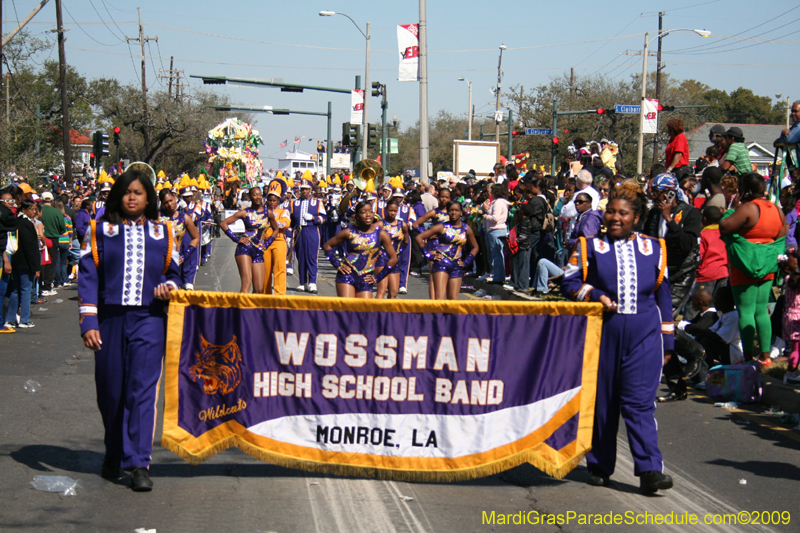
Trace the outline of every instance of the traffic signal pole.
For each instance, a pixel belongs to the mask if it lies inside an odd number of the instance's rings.
[[[553,139],[558,139],[558,130],[557,128],[558,116],[594,114],[602,115],[606,112],[605,109],[601,108],[587,110],[571,111],[558,111],[558,102],[555,98],[553,101],[552,124],[552,129]],[[554,147],[551,162],[551,171],[552,175],[556,175],[557,154],[556,147]],[[554,140],[554,145],[559,144]]]

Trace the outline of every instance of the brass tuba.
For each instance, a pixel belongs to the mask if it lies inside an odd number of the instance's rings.
[[[385,173],[380,163],[375,160],[369,159],[363,159],[357,162],[353,170],[352,177],[355,188],[352,192],[345,195],[341,200],[337,210],[342,217],[344,217],[352,198],[366,191],[369,182],[372,180],[375,192],[382,187],[385,177]]]
[[[363,159],[355,165],[353,172],[353,180],[356,188],[363,191],[366,190],[369,181],[374,179],[374,187],[376,191],[383,185],[385,174],[381,164],[375,160],[369,159]]]

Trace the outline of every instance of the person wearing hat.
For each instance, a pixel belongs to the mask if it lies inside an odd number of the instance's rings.
[[[397,218],[409,227],[416,221],[417,216],[412,207],[405,200],[405,194],[403,189],[398,187],[393,189],[390,203],[395,200],[399,200]],[[407,294],[407,287],[411,258],[411,252],[412,246],[410,245],[402,247],[398,256],[398,262],[394,270],[399,273],[400,277],[399,294]]]
[[[264,294],[286,295],[286,267],[287,245],[285,234],[291,223],[291,215],[287,209],[280,207],[282,198],[285,193],[287,186],[283,180],[274,179],[270,183],[267,190],[267,218],[264,222],[257,241],[259,248],[263,250],[264,264]]]
[[[20,198],[17,200],[20,202],[26,199],[33,200],[32,195],[36,193],[36,191],[30,187],[28,183],[23,182],[18,184],[21,194]]]
[[[723,138],[723,144],[726,149],[727,154],[721,164],[721,169],[725,172],[737,175],[742,175],[746,173],[752,172],[752,167],[748,149],[744,142],[745,138],[741,128],[733,126],[726,131]]]
[[[388,204],[391,199],[393,190],[391,185],[389,183],[385,183],[380,190],[380,195],[376,203],[376,207],[375,212],[382,220],[385,219],[385,210]]]
[[[713,144],[719,147],[720,152],[724,152],[722,144],[723,138],[726,131],[725,127],[720,124],[716,124],[711,127],[709,134],[709,141]]]
[[[42,270],[42,296],[53,296],[57,294],[55,290],[54,283],[59,262],[60,251],[59,246],[59,237],[66,232],[66,225],[64,219],[65,214],[53,206],[54,196],[50,191],[43,191],[42,196],[43,204],[41,208],[42,212],[41,221],[44,227],[45,238],[52,244],[46,248],[52,262],[44,266]]]
[[[113,182],[107,182],[109,181],[99,184],[99,190],[97,194],[97,198],[93,204],[93,209],[94,217],[97,221],[103,216],[105,209],[105,202],[113,186]]]
[[[700,211],[687,203],[684,193],[680,190],[677,178],[670,173],[661,173],[654,179],[651,186],[655,196],[655,205],[649,212],[644,226],[643,233],[652,237],[665,240],[671,298],[674,318],[688,301],[698,265],[700,261],[699,252],[699,239],[702,228],[702,219]],[[665,321],[671,317],[665,317]]]
[[[292,225],[296,241],[295,247],[298,263],[298,276],[300,283],[296,290],[317,293],[318,257],[321,237],[319,227],[327,221],[324,204],[311,196],[313,185],[310,171],[305,171],[300,186],[300,198],[292,202],[290,208]]]

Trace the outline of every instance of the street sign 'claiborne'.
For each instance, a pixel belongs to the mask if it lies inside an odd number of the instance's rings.
[[[640,105],[614,105],[615,113],[626,114],[640,114]]]
[[[442,481],[469,479],[499,472],[527,462],[560,479],[575,467],[591,446],[602,313],[601,305],[589,303],[561,303],[355,300],[344,298],[283,297],[227,293],[174,291],[170,302],[167,347],[165,415],[162,445],[190,463],[199,463],[234,445],[256,458],[279,465],[324,473],[405,480]]]
[[[552,129],[546,128],[547,129],[533,128],[526,128],[525,132],[527,136],[528,135],[552,135]]]

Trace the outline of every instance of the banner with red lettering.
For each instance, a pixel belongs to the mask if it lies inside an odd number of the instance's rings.
[[[398,44],[400,57],[398,81],[419,81],[419,24],[397,25]]]
[[[593,303],[420,301],[268,296],[228,293],[175,291],[170,302],[166,365],[166,396],[162,444],[190,463],[198,463],[233,445],[253,456],[278,465],[328,473],[409,480],[450,481],[489,475],[528,462],[556,477],[564,477],[591,447],[602,306]]]
[[[351,90],[351,109],[350,122],[353,124],[362,124],[363,120],[364,98],[365,90]]]
[[[642,102],[644,106],[644,120],[642,128],[643,133],[650,133],[654,134],[658,132],[658,99],[649,99],[645,98]]]

